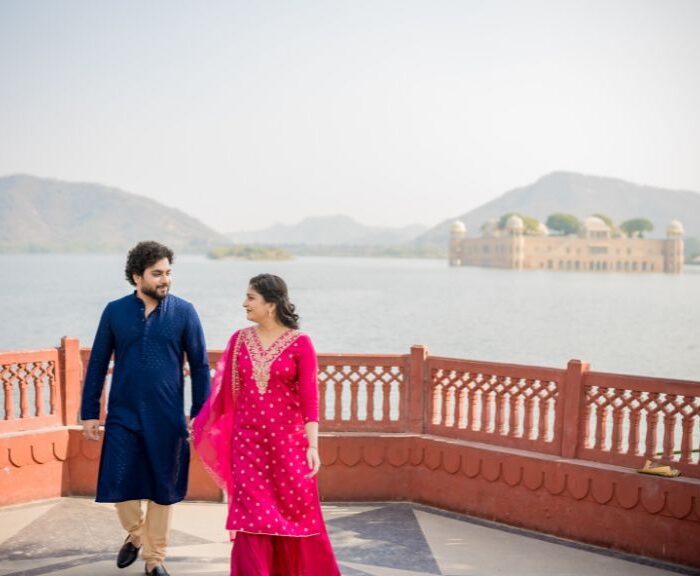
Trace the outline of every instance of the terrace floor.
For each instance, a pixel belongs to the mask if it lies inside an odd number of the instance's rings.
[[[607,576],[658,576],[676,574],[696,574],[700,572],[609,551],[417,505],[397,503],[343,504],[324,504],[324,512],[335,551],[344,576],[409,576],[428,575],[461,576],[512,575],[531,576],[603,574]],[[111,505],[97,504],[85,498],[63,498],[0,508],[0,576],[57,576],[130,575],[143,574],[143,564],[140,560],[125,570],[116,569],[116,552],[124,537]],[[225,504],[186,502],[175,506],[167,567],[172,576],[228,576],[229,544],[223,526],[226,509]]]

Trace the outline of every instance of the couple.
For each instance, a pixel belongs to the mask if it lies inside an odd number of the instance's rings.
[[[110,360],[114,353],[114,364],[97,487],[97,502],[115,502],[119,520],[128,534],[116,558],[120,569],[133,564],[142,548],[146,574],[153,576],[169,575],[164,566],[172,504],[182,500],[186,495],[189,460],[189,436],[207,470],[227,493],[229,510],[226,525],[232,534],[231,576],[340,576],[321,513],[316,477],[319,468],[317,359],[310,338],[298,330],[298,317],[288,297],[286,283],[276,275],[262,274],[251,279],[243,305],[253,326],[234,332],[217,366],[210,392],[210,372],[203,330],[193,305],[169,293],[173,251],[157,242],[141,242],[128,253],[125,278],[136,288],[132,294],[108,304],[101,316],[84,383],[81,413],[85,438],[99,440],[100,399]],[[192,406],[189,419],[185,418],[183,402],[183,361],[186,353],[192,381]],[[140,501],[147,500],[145,516]]]

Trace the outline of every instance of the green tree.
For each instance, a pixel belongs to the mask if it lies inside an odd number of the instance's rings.
[[[551,230],[563,235],[569,235],[577,233],[580,225],[579,221],[574,215],[563,213],[556,213],[549,215],[546,221],[546,226]]]
[[[644,218],[636,218],[625,221],[619,227],[630,237],[637,235],[640,237],[644,237],[644,232],[650,232],[653,230],[653,226],[652,222]]]

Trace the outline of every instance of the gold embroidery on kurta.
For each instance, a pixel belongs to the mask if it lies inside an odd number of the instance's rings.
[[[242,331],[253,367],[252,375],[260,394],[264,394],[268,386],[270,375],[271,366],[281,353],[299,337],[300,333],[298,330],[291,329],[281,335],[266,350],[263,346],[254,327],[249,327]]]

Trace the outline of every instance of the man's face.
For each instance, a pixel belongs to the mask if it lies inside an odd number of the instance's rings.
[[[142,276],[134,275],[134,278],[138,291],[145,295],[157,300],[162,300],[168,293],[171,281],[171,266],[168,258],[163,258],[151,266],[145,269]]]

